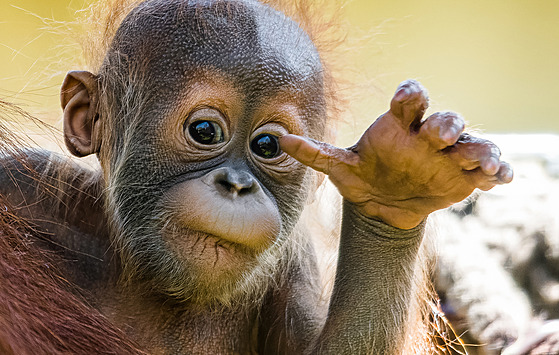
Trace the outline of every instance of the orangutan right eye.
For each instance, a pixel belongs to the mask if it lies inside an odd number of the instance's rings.
[[[224,137],[222,128],[218,123],[211,121],[204,120],[200,120],[192,123],[188,126],[189,133],[193,140],[201,144],[207,145],[211,145],[220,143],[224,141]]]

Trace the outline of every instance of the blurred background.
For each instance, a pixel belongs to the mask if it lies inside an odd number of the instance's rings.
[[[348,36],[350,40],[365,38],[361,44],[354,45],[344,56],[344,65],[350,78],[363,87],[362,94],[368,99],[359,98],[353,116],[358,116],[354,128],[358,132],[387,108],[391,96],[399,82],[407,78],[419,79],[430,91],[433,110],[451,109],[462,113],[471,125],[486,132],[559,133],[559,1],[555,0],[425,0],[421,1],[411,0],[352,0],[343,5],[342,16],[349,23]],[[66,46],[73,40],[44,30],[46,24],[53,28],[64,26],[64,22],[73,20],[75,11],[88,3],[83,0],[1,0],[0,5],[0,97],[14,98],[35,113],[58,111],[58,88],[67,69],[77,69],[74,58],[78,56],[76,48]]]

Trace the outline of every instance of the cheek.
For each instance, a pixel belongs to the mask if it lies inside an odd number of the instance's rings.
[[[282,217],[283,233],[290,233],[293,227],[297,222],[309,198],[309,194],[314,192],[312,186],[314,186],[315,178],[315,174],[309,169],[303,168],[295,171],[289,176],[289,183],[278,186],[277,184],[270,188],[271,191],[276,197],[277,204]]]

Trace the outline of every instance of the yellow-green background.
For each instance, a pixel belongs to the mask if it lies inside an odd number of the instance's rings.
[[[471,124],[487,132],[559,132],[559,0],[355,0],[344,6],[344,17],[352,23],[348,37],[353,38],[372,33],[371,39],[355,46],[344,55],[348,68],[363,87],[363,95],[357,101],[355,130],[359,130],[386,108],[392,93],[399,82],[407,78],[418,78],[430,90],[433,109],[451,109],[462,113]],[[41,29],[44,25],[40,19],[31,14],[66,22],[73,18],[73,11],[83,5],[82,1],[59,0],[0,0],[0,96],[22,103],[34,112],[54,110],[58,106],[57,87],[62,80],[63,70],[72,69],[72,59],[64,56],[72,53],[56,47],[59,38]],[[24,90],[25,95],[15,95]]]

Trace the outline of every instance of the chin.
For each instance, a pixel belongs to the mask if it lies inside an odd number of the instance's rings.
[[[257,250],[237,243],[231,242],[217,236],[207,233],[179,227],[167,227],[162,234],[162,238],[174,265],[174,276],[166,278],[173,281],[171,285],[167,285],[167,292],[177,299],[197,303],[208,303],[232,306],[246,302],[247,298],[254,300],[263,296],[276,268],[281,254],[279,246],[272,244],[269,248]]]
[[[165,230],[163,233],[163,240],[167,247],[176,258],[186,265],[188,269],[195,273],[207,274],[210,278],[219,278],[219,275],[224,274],[231,275],[237,273],[242,273],[247,266],[255,262],[258,254],[256,251],[237,243],[230,242],[217,236],[207,233],[179,227]]]

